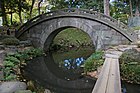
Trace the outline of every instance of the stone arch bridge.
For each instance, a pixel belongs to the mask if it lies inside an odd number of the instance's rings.
[[[110,45],[125,44],[129,43],[130,42],[135,42],[137,39],[137,35],[123,23],[110,17],[98,12],[80,9],[61,9],[63,10],[58,10],[49,12],[35,17],[27,22],[21,26],[16,34],[16,37],[20,39],[30,39],[32,43],[35,47],[40,47],[46,50],[48,49],[52,41],[57,34],[61,31],[67,28],[72,28],[70,27],[78,28],[82,30],[88,34],[91,38],[96,49],[104,48]]]

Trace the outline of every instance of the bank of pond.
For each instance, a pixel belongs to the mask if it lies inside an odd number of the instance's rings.
[[[13,54],[6,54],[6,56],[4,62],[4,69],[0,69],[4,71],[4,80],[2,81],[8,81],[17,80],[26,82],[29,86],[28,87],[30,90],[35,91],[38,93],[42,93],[38,91],[44,91],[44,89],[49,89],[51,92],[56,93],[82,93],[91,93],[92,90],[97,79],[86,75],[89,72],[97,71],[103,64],[104,60],[104,53],[103,51],[99,51],[93,52],[94,51],[92,47],[86,47],[84,48],[74,48],[69,51],[70,50],[63,52],[61,51],[44,53],[42,49],[38,49],[32,48],[17,52]],[[122,89],[123,93],[140,93],[140,57],[139,59],[140,54],[137,50],[133,49],[129,50],[126,50],[122,55],[120,58],[120,68],[122,84]]]

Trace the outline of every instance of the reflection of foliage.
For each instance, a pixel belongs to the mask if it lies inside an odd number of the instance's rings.
[[[76,73],[82,72],[83,70],[81,67],[83,66],[83,62],[85,62],[85,59],[89,57],[94,51],[95,50],[91,47],[81,47],[79,48],[71,48],[70,50],[64,51],[59,51],[52,53],[54,60],[56,64],[59,64],[59,67],[63,68],[65,70],[71,71],[73,74],[73,72]],[[72,61],[68,63],[67,62],[63,62],[65,61]],[[76,62],[75,64],[73,63]],[[74,70],[73,68],[74,66]],[[79,60],[81,61],[78,61]],[[65,66],[66,65],[68,66]],[[69,69],[70,68],[72,69]]]
[[[121,68],[120,66],[121,71],[121,75],[122,79],[123,79],[127,81],[132,83],[136,83],[140,84],[140,52],[136,51],[138,50],[132,49],[130,50],[128,50],[124,52],[120,58],[120,61],[121,65],[120,63]]]
[[[98,67],[102,65],[103,65],[103,61],[104,61],[102,57],[103,56],[103,52],[101,51],[97,51],[91,55],[86,61],[84,65],[84,71],[87,71],[85,72],[89,71],[93,71],[97,70]]]
[[[43,55],[43,53],[42,49],[37,49],[31,48],[33,49],[29,49],[22,52],[18,52],[14,54],[7,54],[5,59],[4,62],[4,70],[3,68],[4,74],[4,80],[11,80],[16,79],[16,74],[20,74],[20,67],[19,69],[20,65],[21,64],[27,61],[28,60],[33,59],[31,58]]]
[[[90,54],[91,55],[94,51],[95,50],[91,47],[83,47],[81,48],[70,48],[69,50],[65,51],[61,51],[53,52],[53,57],[56,63],[57,62],[58,63],[62,61],[62,60],[69,59],[73,59],[83,57],[87,58],[87,56],[88,58]]]

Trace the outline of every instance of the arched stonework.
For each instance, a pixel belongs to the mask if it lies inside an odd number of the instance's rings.
[[[125,44],[129,42],[130,41],[136,41],[137,39],[137,37],[135,33],[128,28],[123,24],[110,17],[107,16],[100,13],[85,10],[73,9],[69,10],[67,9],[63,9],[65,10],[52,11],[52,12],[40,15],[32,19],[28,22],[26,23],[20,28],[18,33],[17,36],[19,38],[24,35],[30,39],[35,47],[40,47],[45,49],[43,50],[47,50],[55,36],[61,31],[66,28],[73,27],[78,28],[82,30],[88,34],[91,38],[96,49],[104,48],[105,47],[110,45]]]
[[[117,44],[122,44],[123,42],[128,43],[129,41],[123,36],[119,33],[117,32],[113,29],[105,25],[98,22],[85,19],[79,18],[58,18],[53,20],[45,21],[43,22],[38,25],[37,25],[30,29],[29,33],[30,37],[31,40],[34,46],[44,48],[46,50],[48,49],[52,41],[57,34],[61,31],[67,28],[73,27],[78,28],[82,30],[88,34],[92,40],[94,45],[97,49],[105,47],[106,45]]]

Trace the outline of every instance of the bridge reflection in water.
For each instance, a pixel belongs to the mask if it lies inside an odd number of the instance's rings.
[[[25,68],[25,72],[24,74],[30,79],[35,81],[45,88],[47,88],[54,92],[55,93],[91,93],[94,85],[96,81],[96,80],[93,79],[89,77],[83,76],[81,74],[82,70],[80,70],[80,65],[82,65],[84,61],[84,58],[81,58],[80,62],[78,57],[75,61],[74,59],[72,62],[72,59],[66,60],[65,61],[63,64],[64,65],[63,67],[65,68],[60,67],[56,62],[55,64],[52,54],[48,53],[46,57],[39,57],[34,59],[30,62],[28,64]],[[76,62],[75,68],[74,66],[74,61]],[[70,64],[72,65],[67,65],[67,67],[66,64]],[[75,69],[75,72],[74,70]]]

